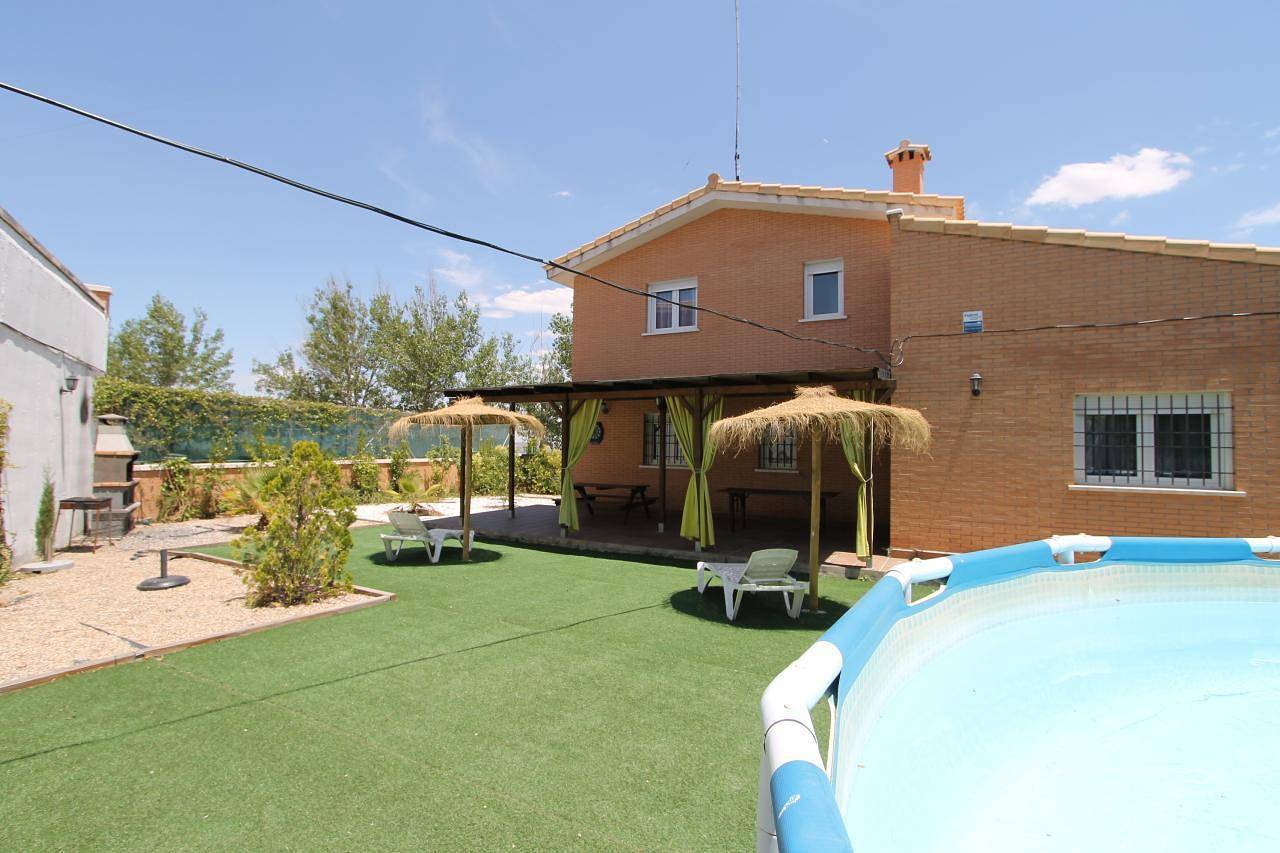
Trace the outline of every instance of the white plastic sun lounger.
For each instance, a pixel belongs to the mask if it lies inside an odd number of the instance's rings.
[[[733,622],[739,610],[743,594],[747,592],[781,592],[789,615],[793,618],[799,617],[807,584],[788,574],[798,558],[798,551],[791,549],[767,549],[753,552],[746,564],[698,562],[697,567],[697,588],[700,593],[704,592],[713,575],[720,577],[724,589],[726,613],[729,620]]]
[[[419,542],[425,546],[431,563],[438,563],[445,541],[454,540],[461,544],[463,539],[463,531],[459,529],[433,528],[428,526],[415,514],[403,511],[393,511],[388,514],[388,519],[395,529],[395,533],[381,535],[388,562],[394,562],[398,557],[404,545],[411,542]],[[475,530],[471,530],[469,546],[474,543]]]

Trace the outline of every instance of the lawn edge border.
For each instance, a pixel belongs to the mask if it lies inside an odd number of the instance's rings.
[[[396,599],[396,593],[357,585],[351,591],[368,599],[328,610],[290,616],[278,621],[184,639],[160,646],[148,647],[132,652],[91,661],[0,684],[0,695],[47,683],[68,676],[151,658],[157,658],[203,644],[245,636],[286,625],[352,612],[388,603]],[[170,554],[239,568],[243,568],[243,564],[230,559],[202,553],[175,549]]]

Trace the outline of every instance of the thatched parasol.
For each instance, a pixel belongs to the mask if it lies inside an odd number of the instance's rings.
[[[528,414],[496,408],[488,405],[479,397],[461,398],[450,405],[440,409],[405,416],[395,421],[388,430],[393,439],[403,438],[411,425],[461,427],[462,461],[462,480],[460,484],[460,514],[463,524],[463,559],[470,560],[470,514],[473,426],[502,425],[512,427],[522,427],[540,436],[545,432],[540,420]]]
[[[847,424],[859,435],[871,435],[876,446],[888,444],[914,451],[923,451],[928,447],[931,436],[929,424],[921,413],[912,409],[839,397],[830,386],[798,387],[792,399],[736,416],[722,419],[711,426],[710,435],[719,447],[740,450],[753,446],[763,438],[778,438],[789,430],[798,437],[807,436],[811,446],[810,536],[809,551],[809,607],[816,612],[818,605],[819,533],[821,514],[821,448],[824,440],[839,441],[842,424]]]

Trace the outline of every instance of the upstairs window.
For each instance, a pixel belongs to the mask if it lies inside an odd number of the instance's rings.
[[[663,452],[659,413],[645,413],[643,426],[644,444],[642,458],[643,465],[657,466]],[[667,466],[686,466],[686,462],[680,449],[673,425],[668,421],[666,428],[665,454]]]
[[[844,317],[843,264],[841,260],[806,263],[805,267],[804,284],[804,320],[840,319]]]
[[[648,299],[648,315],[647,332],[652,333],[665,333],[697,330],[697,283],[695,278],[677,281],[660,283],[650,286],[649,293],[658,298]]]
[[[1074,406],[1075,458],[1076,482],[1081,484],[1147,486],[1195,489],[1234,489],[1232,414],[1231,398],[1228,392],[1133,395],[1077,395]]]
[[[797,444],[794,431],[790,429],[785,429],[778,435],[769,434],[761,440],[758,449],[757,469],[763,471],[776,471],[793,472],[797,470]]]

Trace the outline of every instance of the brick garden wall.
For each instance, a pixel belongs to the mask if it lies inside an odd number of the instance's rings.
[[[135,516],[136,520],[148,519],[153,520],[157,518],[164,475],[164,468],[160,464],[135,465],[134,477],[139,481],[134,498],[142,504]],[[221,481],[229,486],[242,478],[254,468],[244,463],[233,463],[222,467],[219,473]],[[406,471],[415,476],[420,476],[423,471],[429,469],[439,470],[442,463],[424,459],[409,460]],[[389,459],[376,460],[379,466],[379,481],[382,488],[389,489]],[[457,466],[452,464],[445,473],[443,482],[448,490],[457,489]],[[351,462],[347,460],[337,460],[344,483],[351,484]],[[194,468],[203,469],[208,467],[207,463],[193,463]]]
[[[1079,531],[1121,535],[1260,535],[1280,532],[1280,500],[1275,461],[1280,458],[1280,319],[1248,318],[1093,331],[1063,331],[1001,336],[986,334],[909,342],[904,365],[896,370],[895,403],[922,409],[935,429],[935,442],[930,456],[895,454],[891,541],[896,548],[960,551]],[[987,329],[1036,324],[1109,321],[1261,309],[1280,310],[1280,268],[1258,264],[920,232],[894,227],[891,257],[893,335],[961,329],[961,311],[983,309]],[[1244,496],[1191,492],[1170,494],[1068,490],[1074,481],[1072,404],[1074,394],[1220,391],[1231,391],[1234,410],[1235,486]],[[981,397],[971,397],[968,378],[975,370],[985,378]]]

